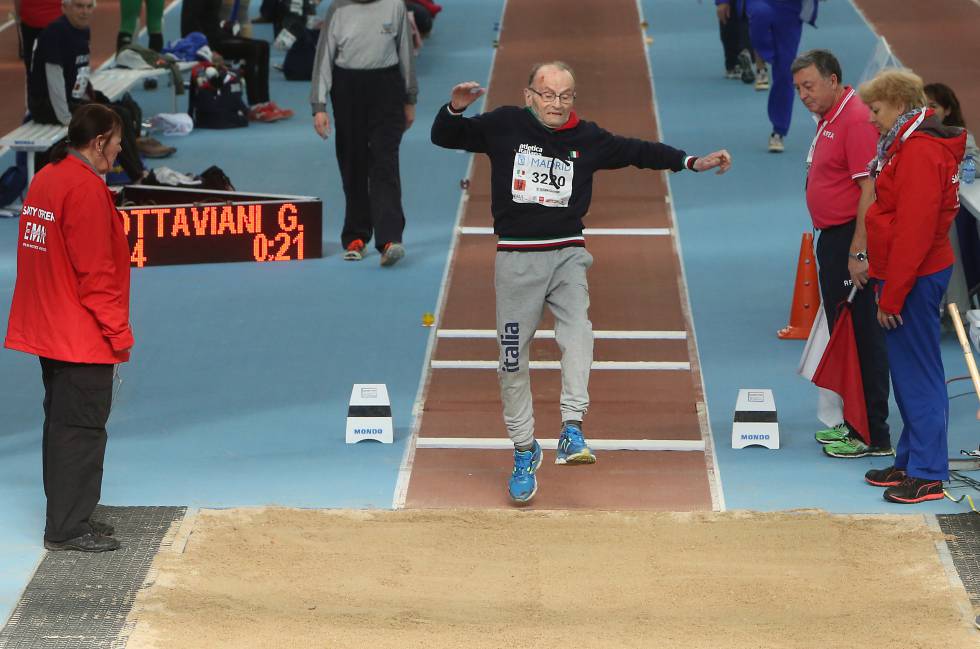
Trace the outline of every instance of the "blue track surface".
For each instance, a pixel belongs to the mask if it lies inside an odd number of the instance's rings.
[[[803,196],[804,161],[815,127],[807,109],[797,102],[784,154],[769,154],[766,148],[770,127],[766,114],[766,93],[723,77],[724,67],[713,4],[674,0],[643,0],[642,7],[655,42],[649,49],[664,140],[692,152],[708,152],[725,146],[732,153],[735,165],[729,174],[714,179],[679,173],[671,182],[713,433],[727,508],[769,510],[814,506],[837,512],[910,512],[910,507],[885,503],[880,490],[863,485],[863,474],[868,468],[886,466],[894,458],[832,459],[825,457],[811,436],[817,428],[815,388],[795,373],[804,343],[778,340],[774,333],[787,323],[801,235],[811,227]],[[822,2],[819,29],[805,27],[800,52],[817,47],[830,49],[840,58],[846,83],[856,83],[875,47],[875,36],[849,2]],[[738,388],[773,388],[780,422],[781,447],[777,452],[758,447],[731,450],[732,415]],[[976,398],[970,395],[951,401],[950,451],[977,447]],[[967,374],[963,357],[954,335],[943,339],[947,377]],[[963,512],[965,507],[946,500],[916,505],[914,512]],[[893,401],[890,416],[893,444],[897,443],[902,423]],[[968,382],[952,385],[951,394],[970,391]]]

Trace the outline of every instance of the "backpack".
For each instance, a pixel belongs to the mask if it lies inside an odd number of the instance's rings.
[[[204,189],[224,191],[236,191],[230,179],[221,168],[213,165],[202,172],[199,176],[201,183],[200,187]]]
[[[248,127],[248,110],[243,99],[243,83],[234,71],[202,63],[194,67],[191,74],[191,85],[188,111],[197,128],[222,129]]]

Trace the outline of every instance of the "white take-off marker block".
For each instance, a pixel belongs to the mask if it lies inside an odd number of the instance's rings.
[[[388,392],[385,384],[354,384],[351,395],[346,423],[346,443],[351,444],[366,440],[375,440],[388,444],[393,443],[393,422]]]
[[[764,446],[770,449],[779,449],[779,434],[777,416],[772,389],[740,389],[738,395],[734,416],[732,434],[732,449],[739,449],[754,445]]]

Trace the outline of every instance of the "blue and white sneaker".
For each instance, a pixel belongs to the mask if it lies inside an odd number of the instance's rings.
[[[561,432],[557,445],[556,464],[592,464],[596,462],[596,458],[591,451],[584,438],[581,428],[574,424],[566,423]]]
[[[529,451],[523,451],[515,450],[513,471],[508,484],[509,494],[513,501],[520,503],[527,503],[533,498],[537,490],[536,472],[542,463],[543,455],[540,444],[535,440],[533,449]]]

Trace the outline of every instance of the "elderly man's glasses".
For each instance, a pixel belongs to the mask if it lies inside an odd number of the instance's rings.
[[[576,96],[574,92],[566,92],[559,94],[549,90],[541,92],[529,87],[528,90],[540,97],[545,103],[553,103],[557,98],[561,104],[569,104],[573,102]]]

